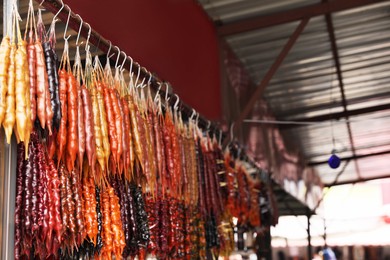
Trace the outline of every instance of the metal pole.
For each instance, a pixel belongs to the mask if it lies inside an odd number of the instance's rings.
[[[0,179],[1,190],[0,194],[1,212],[1,230],[0,234],[1,238],[1,250],[0,259],[5,260],[14,259],[14,211],[15,205],[16,165],[16,141],[14,135],[9,146],[8,143],[7,145],[3,129],[1,130],[0,139],[2,151],[1,158],[0,158],[2,167],[0,170],[1,174]],[[10,28],[9,24],[12,20],[12,7],[15,1],[18,6],[18,0],[3,0],[3,36],[7,33]]]
[[[323,233],[324,241],[324,248],[327,248],[328,247],[327,242],[327,237],[326,228],[327,230],[326,224],[326,220],[324,217],[323,221],[324,225],[324,235]]]
[[[4,155],[5,159],[4,165],[5,167],[4,171],[3,194],[3,198],[2,227],[2,258],[3,260],[14,259],[14,221],[15,199],[16,172],[16,159],[17,155],[16,150],[16,141],[14,137],[13,137],[10,145],[6,144],[5,147],[5,151]]]
[[[310,221],[311,215],[309,212],[307,215],[307,226],[308,224],[307,228],[308,238],[307,237],[308,243],[307,252],[308,256],[308,260],[311,260],[312,258],[312,251],[311,238]]]
[[[4,132],[1,128],[0,131],[0,187],[2,188],[0,192],[0,230],[4,230],[3,214],[4,204],[4,186],[5,166],[5,137]],[[4,235],[3,237],[3,232],[0,232],[0,249],[3,248],[3,241]],[[5,259],[0,252],[0,260]]]

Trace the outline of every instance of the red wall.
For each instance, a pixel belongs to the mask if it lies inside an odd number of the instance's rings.
[[[66,0],[63,2],[69,5],[73,12],[80,14],[84,21],[88,23],[105,38],[110,40],[143,66],[155,73],[162,79],[171,83],[174,88],[174,92],[178,94],[183,101],[210,119],[221,119],[220,79],[218,45],[214,26],[200,6],[193,0],[122,0],[110,1],[96,0],[92,1]]]

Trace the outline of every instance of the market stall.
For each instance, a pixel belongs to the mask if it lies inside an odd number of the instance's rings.
[[[171,93],[169,84],[162,81],[96,32],[67,6],[57,1],[45,1],[41,4],[55,14],[49,27],[44,24],[39,5],[29,1],[26,17],[20,16],[18,6],[12,1],[5,1],[4,10],[10,15],[4,16],[4,30],[0,53],[4,62],[1,68],[0,117],[6,141],[0,148],[3,190],[2,195],[2,258],[74,258],[98,256],[104,259],[155,256],[162,258],[207,258],[230,255],[236,248],[234,239],[235,227],[248,230],[267,229],[277,222],[277,212],[271,180],[268,175],[249,159],[233,138],[229,138],[216,126],[181,101],[178,95]],[[102,51],[106,59],[103,64],[99,56],[91,56],[92,43]],[[57,17],[65,24],[64,32],[56,32]],[[68,33],[71,28],[78,33],[71,39]],[[225,138],[228,146],[221,146]]]

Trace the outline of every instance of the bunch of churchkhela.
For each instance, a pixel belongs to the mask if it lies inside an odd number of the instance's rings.
[[[233,159],[228,149],[224,153],[217,136],[199,128],[196,120],[192,117],[184,120],[180,112],[178,102],[173,106],[158,92],[152,94],[148,79],[141,80],[130,72],[130,78],[126,83],[123,64],[112,67],[109,61],[103,66],[98,58],[92,59],[88,44],[85,48],[86,62],[82,65],[80,54],[80,44],[76,43],[76,53],[72,66],[69,54],[69,38],[65,38],[65,45],[60,59],[56,56],[55,19],[47,32],[43,23],[40,9],[36,15],[31,0],[23,38],[19,26],[19,15],[15,6],[10,23],[12,27],[2,40],[0,48],[0,124],[4,128],[9,144],[14,133],[18,144],[17,154],[15,224],[15,259],[120,259],[135,258],[144,259],[149,255],[162,259],[205,259],[207,254],[218,256],[228,256],[234,249],[232,216],[237,217],[241,223],[256,226],[261,226],[258,189],[261,185],[249,175],[239,160]]]

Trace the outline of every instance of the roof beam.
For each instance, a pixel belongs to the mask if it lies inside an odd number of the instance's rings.
[[[350,184],[354,184],[364,182],[375,180],[379,180],[382,179],[390,178],[390,175],[381,175],[383,176],[378,176],[366,178],[361,178],[354,180],[347,181],[343,181],[332,184],[324,184],[325,187],[330,187],[334,186]]]
[[[272,185],[279,213],[279,216],[293,215],[297,216],[302,215],[306,215],[307,213],[314,214],[316,212],[311,209],[304,203],[289,193],[277,183],[273,180],[272,181]]]
[[[289,39],[276,59],[272,65],[269,69],[260,83],[256,88],[250,99],[247,103],[245,107],[241,112],[237,119],[234,121],[234,125],[233,132],[238,127],[249,114],[252,110],[255,104],[268,85],[270,81],[292,48],[307,24],[308,24],[310,18],[304,18],[300,23]],[[226,145],[229,140],[226,138],[224,145]]]
[[[330,114],[327,114],[316,116],[311,117],[294,119],[294,121],[301,122],[321,122],[331,120],[338,120],[342,118],[348,118],[346,117],[356,116],[364,114],[377,112],[386,110],[390,110],[390,104],[382,104],[384,105],[380,105],[374,106],[361,108],[359,109],[343,111]],[[282,124],[284,125],[279,125],[279,129],[284,130],[282,129],[287,129],[297,127],[303,126],[304,125],[290,124]]]
[[[338,1],[323,2],[295,9],[272,14],[264,16],[251,18],[230,23],[219,26],[217,26],[217,31],[220,36],[227,36],[248,31],[296,21],[317,16],[323,15],[350,9],[381,2],[385,0],[336,0]]]
[[[340,158],[341,161],[355,160],[363,158],[373,157],[375,156],[386,155],[390,154],[390,150],[386,150],[388,151],[384,151],[373,153],[361,155],[354,155],[346,157]],[[325,161],[310,162],[306,165],[311,166],[315,166],[325,164],[329,163],[328,162],[327,160]]]

